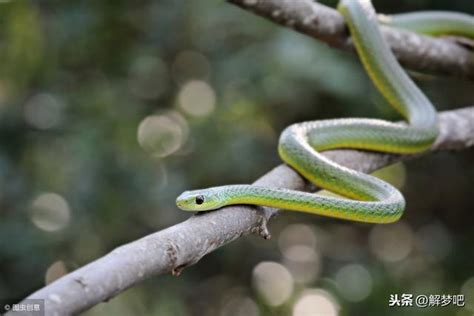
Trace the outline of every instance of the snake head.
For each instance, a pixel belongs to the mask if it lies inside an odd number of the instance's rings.
[[[201,190],[186,191],[179,195],[176,200],[176,204],[181,210],[188,211],[204,211],[218,209],[226,204],[222,202],[218,193],[216,190],[208,189],[203,189]]]

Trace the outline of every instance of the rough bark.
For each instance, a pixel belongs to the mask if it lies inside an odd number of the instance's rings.
[[[194,264],[207,254],[224,245],[244,235],[255,232],[268,239],[266,223],[277,213],[276,209],[247,206],[231,206],[217,211],[204,213],[192,216],[187,220],[168,228],[119,247],[108,254],[61,278],[30,295],[28,298],[45,299],[47,315],[65,315],[76,314],[113,297],[128,288],[150,277],[166,273],[179,274],[184,268]],[[474,146],[474,106],[439,114],[440,134],[431,150],[416,156],[420,156],[443,150],[465,149]],[[409,159],[415,156],[405,155],[392,155],[352,150],[335,150],[323,153],[329,158],[350,168],[364,172],[371,172],[395,162]],[[255,182],[255,184],[271,187],[279,187],[300,190],[308,190],[311,186],[293,170],[285,165],[280,165],[269,172]]]
[[[274,22],[285,26],[324,42],[333,47],[354,52],[355,51],[342,15],[336,10],[309,0],[226,0],[244,9],[249,10]],[[436,38],[425,36],[411,32],[384,26],[382,26],[382,31],[387,41],[401,64],[408,69],[429,73],[474,79],[474,53],[468,48],[450,38]]]

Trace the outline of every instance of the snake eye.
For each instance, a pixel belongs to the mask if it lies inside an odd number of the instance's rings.
[[[201,205],[204,201],[204,196],[200,195],[198,195],[195,200],[196,204]]]

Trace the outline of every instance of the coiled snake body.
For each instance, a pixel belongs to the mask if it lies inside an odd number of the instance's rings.
[[[405,209],[405,201],[401,193],[391,185],[375,177],[343,167],[325,158],[320,152],[326,150],[338,148],[352,148],[402,154],[421,152],[429,148],[437,136],[436,111],[431,103],[400,66],[381,34],[375,12],[369,0],[342,0],[338,7],[339,12],[343,15],[349,28],[359,56],[367,72],[377,88],[385,98],[405,119],[407,123],[394,123],[382,120],[351,118],[314,121],[295,124],[286,128],[280,136],[279,153],[282,159],[306,178],[318,186],[348,198],[348,199],[284,189],[277,189],[248,185],[229,185],[199,190],[186,191],[177,198],[177,206],[184,210],[196,211],[216,209],[226,205],[237,204],[248,204],[261,205],[363,222],[380,223],[390,223],[399,219]],[[383,18],[384,22],[417,31],[438,35],[446,33],[474,37],[474,20],[472,16],[458,13],[440,12],[422,12]]]

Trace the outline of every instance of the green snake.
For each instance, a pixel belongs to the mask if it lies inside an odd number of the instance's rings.
[[[369,0],[342,0],[338,6],[338,10],[345,19],[357,51],[365,69],[377,88],[388,102],[393,107],[402,115],[406,122],[396,123],[377,119],[351,118],[311,121],[291,125],[282,132],[279,142],[279,154],[283,161],[317,186],[333,192],[342,197],[336,197],[279,188],[270,188],[252,185],[228,185],[184,192],[175,200],[180,209],[188,211],[201,211],[217,209],[227,205],[242,204],[259,205],[369,223],[390,223],[398,220],[404,212],[405,202],[403,195],[393,186],[373,176],[356,171],[337,164],[321,154],[322,151],[339,148],[347,148],[368,150],[400,154],[410,154],[425,151],[430,147],[438,135],[437,124],[437,112],[429,100],[404,71],[401,67],[382,36],[379,26],[379,22],[433,35],[453,34],[470,37],[474,37],[474,18],[466,14],[446,12],[427,12],[404,14],[378,18]]]

